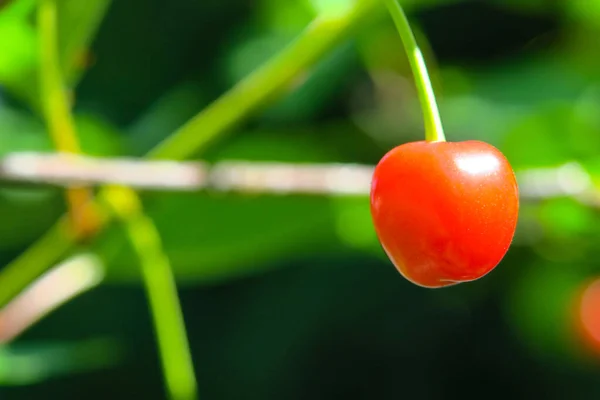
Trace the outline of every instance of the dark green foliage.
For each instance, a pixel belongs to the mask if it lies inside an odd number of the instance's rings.
[[[600,273],[598,210],[571,197],[524,204],[516,240],[503,264],[480,281],[437,291],[422,290],[405,282],[386,259],[373,232],[367,198],[200,193],[143,193],[148,215],[156,221],[182,290],[182,298],[202,399],[299,399],[599,398],[598,366],[585,357],[570,324],[569,305],[583,281]],[[61,65],[74,88],[76,119],[85,153],[98,156],[141,155],[295,38],[315,15],[315,5],[323,7],[337,2],[298,0],[229,1],[60,0]],[[600,173],[600,59],[596,38],[600,37],[600,14],[594,1],[431,1],[407,3],[429,62],[449,140],[478,139],[497,144],[518,171],[579,161],[596,180]],[[374,164],[392,144],[421,138],[421,117],[403,53],[389,18],[377,18],[342,44],[305,76],[304,84],[242,123],[223,141],[217,141],[200,157],[209,161],[231,160]],[[59,309],[9,348],[0,349],[0,399],[163,399],[161,378],[135,257],[118,227],[111,227],[92,247],[108,262],[107,285]],[[35,1],[15,0],[0,10],[0,156],[17,151],[52,151],[38,112],[36,34],[31,15]],[[0,189],[0,259],[6,263],[46,231],[64,210],[63,195],[54,189],[4,184]],[[30,371],[39,363],[47,368],[37,375],[12,369],[16,354],[33,354]],[[61,364],[47,361],[60,354]]]

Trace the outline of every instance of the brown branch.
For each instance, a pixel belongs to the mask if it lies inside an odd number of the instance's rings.
[[[202,162],[184,162],[152,161],[118,158],[108,159],[61,153],[14,153],[0,159],[0,181],[41,185],[50,185],[65,188],[81,185],[91,186],[111,184],[128,186],[140,190],[183,191],[194,191],[206,189],[228,192],[244,192],[282,194],[343,195],[368,195],[374,166],[347,164],[296,164],[272,162],[223,161],[212,165]],[[68,261],[42,277],[0,311],[0,344],[8,342],[56,308],[73,297],[95,286],[101,278],[103,268],[93,256],[79,256]],[[594,186],[590,176],[578,163],[569,163],[553,168],[530,169],[517,174],[522,200],[533,201],[565,196],[573,197],[595,208],[600,208],[600,194]]]
[[[76,186],[95,186],[109,184],[128,186],[140,190],[183,191],[213,190],[227,192],[242,192],[284,194],[341,195],[368,195],[374,166],[353,164],[298,164],[273,162],[223,161],[214,164],[193,162],[150,161],[126,158],[98,158],[71,154],[49,153],[14,153],[0,159],[0,181],[40,185],[50,185],[65,188]],[[574,162],[555,167],[525,170],[517,174],[522,199],[535,200],[564,196],[575,197],[591,205],[600,206],[598,193],[589,174],[578,164]]]

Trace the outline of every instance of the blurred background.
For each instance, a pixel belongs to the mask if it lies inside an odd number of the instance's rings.
[[[483,139],[502,150],[518,173],[523,197],[519,225],[513,245],[499,267],[478,281],[438,290],[418,288],[401,277],[384,255],[373,230],[366,193],[281,193],[142,190],[146,212],[155,221],[175,270],[202,399],[416,399],[493,398],[600,399],[600,198],[596,185],[600,172],[600,0],[505,0],[491,1],[413,0],[403,2],[428,62],[448,140]],[[353,0],[127,0],[59,0],[59,45],[74,37],[86,38],[86,52],[60,47],[79,67],[72,77],[75,118],[84,153],[103,157],[140,157],[298,36],[318,14],[346,7]],[[402,44],[384,7],[376,6],[291,89],[240,123],[194,158],[207,161],[280,162],[302,164],[358,164],[369,170],[394,145],[423,138],[422,118]],[[159,358],[136,257],[118,226],[109,228],[94,242],[80,244],[76,251],[91,251],[106,268],[100,285],[76,297],[0,347],[0,399],[165,399]],[[53,152],[53,147],[37,109],[35,0],[0,0],[0,164],[18,152]],[[41,237],[66,210],[62,188],[7,180],[0,185],[0,259],[5,266]],[[0,331],[9,329],[6,316],[0,310]]]

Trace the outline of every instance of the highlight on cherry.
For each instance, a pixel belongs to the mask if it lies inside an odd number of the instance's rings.
[[[424,60],[403,10],[395,0],[385,0],[400,35],[412,69],[425,122],[425,140],[403,144],[392,149],[381,159],[374,171],[370,194],[370,207],[375,230],[382,246],[392,263],[405,278],[417,285],[429,288],[438,288],[479,279],[495,268],[506,255],[514,236],[518,219],[519,203],[518,187],[513,169],[502,153],[490,144],[475,140],[456,142],[446,141],[435,97]]]

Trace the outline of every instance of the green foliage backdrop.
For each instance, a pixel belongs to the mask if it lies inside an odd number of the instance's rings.
[[[572,305],[583,284],[600,274],[598,206],[570,195],[523,202],[516,239],[506,258],[491,274],[476,282],[433,291],[412,286],[397,273],[382,252],[371,223],[367,196],[177,193],[155,191],[141,193],[147,215],[155,222],[177,278],[201,399],[286,399],[497,398],[592,399],[600,395],[600,369],[572,327]],[[357,1],[371,3],[317,63],[234,126],[193,157],[212,162],[226,160],[375,164],[390,147],[423,137],[421,114],[402,44],[384,7],[369,0],[183,0],[163,1],[57,0],[60,67],[70,89],[82,152],[100,157],[141,156],[292,42],[318,16],[336,16]],[[600,175],[600,2],[595,0],[551,1],[538,0],[504,1],[431,0],[403,2],[428,62],[448,140],[483,139],[501,148],[517,172],[578,162],[596,184]],[[163,380],[135,254],[120,225],[112,225],[93,242],[80,244],[75,250],[92,249],[108,267],[104,284],[55,311],[12,343],[0,347],[0,399],[163,399]],[[38,80],[40,64],[34,0],[11,0],[0,5],[0,157],[19,151],[54,151],[42,117]],[[6,266],[47,231],[67,209],[62,190],[3,182],[0,188],[0,258]],[[239,103],[228,112],[242,113]]]

